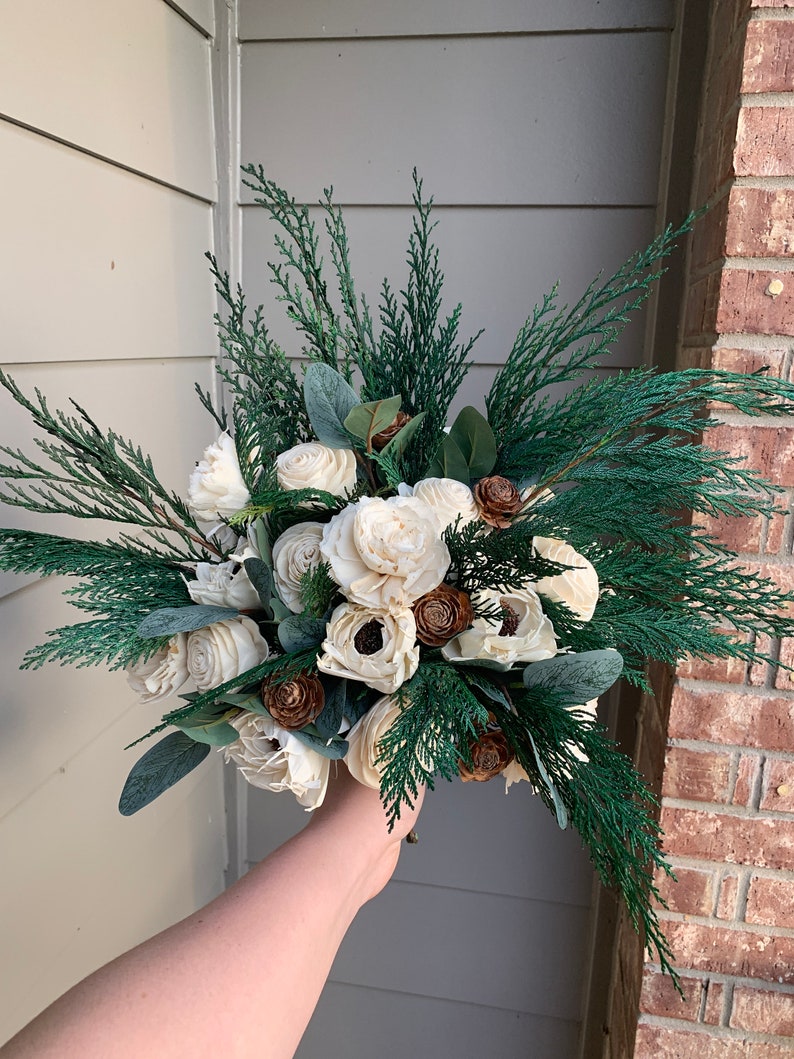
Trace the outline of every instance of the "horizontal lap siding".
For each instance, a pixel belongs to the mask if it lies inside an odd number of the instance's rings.
[[[90,0],[54,6],[33,0],[5,11],[0,48],[0,151],[4,164],[0,325],[4,338],[3,365],[28,394],[38,385],[56,409],[73,397],[99,422],[142,444],[168,488],[184,493],[189,472],[215,430],[193,394],[193,380],[212,387],[216,344],[213,331],[214,292],[202,253],[212,245],[215,181],[210,75],[211,0],[117,2]],[[25,673],[16,669],[26,649],[45,640],[47,630],[85,618],[60,595],[69,582],[1,575],[0,618],[5,646],[0,751],[0,841],[5,855],[0,887],[0,949],[5,956],[0,987],[0,1041],[9,1036],[58,994],[103,962],[207,902],[222,886],[225,855],[221,768],[216,755],[153,806],[128,819],[118,815],[117,802],[126,773],[144,748],[123,749],[156,722],[162,707],[138,705],[121,673],[51,666]],[[2,507],[2,525],[101,539],[119,527]],[[35,451],[29,418],[4,393],[0,394],[0,442]]]

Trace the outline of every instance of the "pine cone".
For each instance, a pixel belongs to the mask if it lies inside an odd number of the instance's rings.
[[[507,528],[511,523],[511,517],[521,511],[523,504],[519,491],[508,479],[498,475],[493,475],[480,480],[474,489],[474,497],[480,509],[480,515],[485,522],[497,528]]]
[[[416,623],[417,637],[421,643],[431,647],[440,647],[453,637],[470,626],[475,618],[469,595],[443,582],[435,589],[419,598],[412,608]]]
[[[377,451],[381,451],[411,419],[412,417],[404,412],[400,411],[389,425],[372,437],[372,442],[373,448]]]
[[[463,782],[488,780],[499,774],[514,759],[514,754],[501,730],[485,732],[478,740],[470,743],[469,747],[472,764],[471,769],[460,759],[458,764],[459,774]]]
[[[262,702],[275,721],[285,730],[297,730],[312,722],[321,713],[324,706],[324,690],[320,679],[313,674],[301,673],[292,680],[279,683],[274,682],[272,678],[262,683],[261,694]]]

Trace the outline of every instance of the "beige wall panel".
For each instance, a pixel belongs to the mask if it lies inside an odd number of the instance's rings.
[[[7,162],[0,205],[0,225],[6,247],[14,247],[0,262],[0,280],[4,294],[0,307],[0,326],[4,339],[2,359],[7,362],[55,361],[212,356],[216,350],[214,326],[215,295],[204,254],[212,242],[210,206],[12,125],[0,121],[0,151]]]
[[[81,404],[102,428],[112,427],[117,433],[134,441],[152,456],[155,468],[166,487],[184,496],[189,475],[205,446],[214,438],[217,429],[192,390],[197,380],[205,390],[214,384],[214,361],[184,358],[171,360],[117,361],[3,366],[26,394],[32,394],[36,386],[43,391],[51,408],[68,410],[69,397]],[[37,515],[20,508],[0,505],[0,525],[87,539],[104,539],[119,528],[111,524],[61,515]],[[17,447],[35,457],[34,429],[27,413],[0,387],[0,443]],[[0,573],[0,597],[32,582],[32,578]],[[72,607],[69,614],[79,617]]]
[[[240,39],[261,39],[401,35],[463,34],[497,32],[526,32],[671,26],[674,6],[669,0],[600,0],[596,4],[574,0],[497,0],[435,0],[431,4],[418,0],[374,4],[363,0],[334,4],[324,0],[302,0],[301,4],[287,0],[240,0]]]
[[[27,0],[21,4],[4,4],[0,48],[0,113],[129,167],[209,199],[215,198],[215,183],[210,94],[209,46],[206,38],[162,0],[79,0],[54,4],[46,0]]]
[[[302,201],[316,200],[319,159],[329,159],[320,179],[335,186],[341,203],[410,203],[410,172],[415,165],[444,204],[651,204],[655,202],[662,112],[669,33],[650,33],[323,42],[243,45],[242,54],[242,159],[258,163]]]
[[[559,305],[574,303],[599,270],[608,276],[633,252],[644,247],[653,238],[653,209],[467,209],[437,208],[434,238],[439,245],[447,312],[459,301],[463,304],[461,335],[466,339],[481,328],[486,329],[471,353],[476,363],[504,363],[518,331],[534,307],[558,280],[560,284]],[[411,209],[405,208],[346,207],[345,212],[357,288],[377,310],[381,282],[386,276],[395,292],[404,287],[407,279],[405,253],[411,228]],[[264,302],[271,334],[290,354],[300,349],[300,338],[276,298],[276,289],[270,282],[265,262],[276,259],[272,240],[276,229],[259,206],[251,205],[243,210],[243,281],[252,304]],[[645,320],[640,313],[621,339],[610,362],[615,365],[636,365],[641,359]],[[333,288],[331,257],[326,248],[327,278]],[[318,228],[324,235],[322,211],[312,211]],[[426,187],[443,198],[447,189]]]
[[[578,1026],[576,1022],[541,1017],[527,1013],[383,991],[377,989],[329,982],[322,995],[318,1007],[296,1054],[296,1059],[322,1059],[329,1054],[328,1041],[344,1041],[344,1059],[399,1059],[414,1057],[421,1059],[434,1054],[466,1059],[470,1056],[484,1056],[502,1059],[571,1059],[576,1053]],[[472,953],[469,961],[476,966],[480,954]]]
[[[210,36],[214,35],[215,23],[213,0],[163,0],[170,6],[182,13],[189,19],[196,24]]]
[[[224,861],[221,765],[219,755],[211,755],[194,773],[134,817],[122,818],[116,808],[120,788],[129,767],[144,748],[124,751],[123,746],[139,734],[142,714],[135,706],[103,730],[98,723],[95,738],[0,823],[5,868],[0,879],[0,902],[3,908],[0,947],[4,955],[0,993],[0,1041],[6,1039],[59,994],[102,963],[188,914],[222,890]],[[98,717],[106,704],[95,701]]]

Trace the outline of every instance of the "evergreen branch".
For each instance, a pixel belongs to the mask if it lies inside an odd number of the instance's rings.
[[[329,563],[323,562],[312,569],[306,571],[300,578],[300,597],[303,603],[304,611],[316,618],[322,618],[328,611],[334,598],[339,592],[339,587],[330,574],[331,567]]]

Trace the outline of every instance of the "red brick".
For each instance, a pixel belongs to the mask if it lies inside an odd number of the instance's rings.
[[[779,659],[785,665],[794,667],[794,638],[788,637],[781,640]],[[789,691],[794,691],[794,673],[790,670],[779,668],[777,671],[775,681],[775,687]]]
[[[727,269],[721,273],[719,301],[714,328],[718,333],[740,332],[749,334],[786,335],[794,334],[794,276],[791,272],[754,269]],[[783,283],[781,293],[774,295],[768,293],[769,285]],[[792,123],[792,135],[794,138],[794,123]]]
[[[772,377],[783,377],[786,349],[758,350],[716,347],[712,349],[711,363],[713,367],[728,371],[744,374],[755,372],[763,369],[767,370]],[[752,189],[741,188],[740,191],[748,191]]]
[[[760,765],[759,755],[747,754],[740,757],[734,789],[731,800],[732,804],[746,807],[750,806],[757,776]]]
[[[681,976],[681,986],[685,995],[683,999],[677,991],[669,975],[663,974],[646,969],[644,973],[640,1003],[640,1010],[644,1013],[657,1016],[697,1021],[705,982],[701,979]]]
[[[722,262],[726,255],[726,228],[728,221],[729,196],[727,187],[721,198],[710,207],[708,211],[695,227],[692,236],[690,256],[690,273],[694,277],[716,262]]]
[[[769,579],[778,590],[794,596],[794,565],[778,563],[771,558],[765,562],[756,564],[754,569],[748,568],[751,573],[755,573],[763,578]],[[782,606],[783,612],[794,618],[794,600]]]
[[[633,1059],[791,1059],[790,1047],[716,1036],[708,1032],[690,1032],[642,1023],[638,1028]]]
[[[724,252],[726,256],[753,257],[787,257],[794,254],[794,189],[763,190],[758,188],[734,187],[730,192],[729,207],[724,240]],[[791,26],[794,31],[794,21]]]
[[[766,683],[769,671],[769,663],[764,660],[760,660],[750,664],[748,671],[748,681],[750,685],[758,687],[763,687]],[[755,650],[760,654],[769,657],[772,649],[772,643],[770,637],[765,634],[757,634],[755,638]]]
[[[790,868],[794,860],[794,823],[789,825],[775,819],[752,816],[733,816],[729,814],[683,808],[663,806],[660,817],[661,825],[665,833],[664,848],[675,856],[710,860],[716,863],[753,864],[761,867]]]
[[[738,875],[727,874],[721,881],[717,906],[716,911],[716,917],[722,920],[729,921],[735,919],[737,907],[738,885]]]
[[[782,92],[794,90],[794,23],[786,21],[758,20],[749,22],[747,28],[742,85],[742,91],[746,93],[761,92]]]
[[[746,660],[740,658],[728,657],[711,660],[691,658],[687,658],[679,664],[677,671],[679,677],[699,680],[740,684],[744,682],[747,666]]]
[[[661,896],[670,911],[688,915],[710,916],[712,911],[714,902],[714,875],[710,872],[681,866],[673,863],[673,869],[676,877],[675,881],[661,871],[657,873],[654,880]]]
[[[786,1037],[794,1037],[794,993],[758,989],[737,985],[734,992],[730,1026],[739,1029]]]
[[[668,797],[696,801],[724,803],[728,801],[731,758],[729,754],[706,751],[699,751],[678,747],[670,747],[667,752],[663,780],[662,794]]]
[[[762,8],[779,9],[794,8],[794,0],[751,0],[750,5],[753,8]]]
[[[794,431],[778,427],[751,425],[722,425],[709,429],[705,435],[705,443],[710,449],[728,452],[733,456],[743,458],[748,466],[774,479],[781,486],[794,485]],[[792,292],[794,292],[794,273],[791,277]]]
[[[794,928],[794,881],[786,878],[754,875],[751,881],[748,895],[745,918],[749,923],[790,928]]]
[[[794,984],[794,938],[757,933],[682,921],[665,921],[665,934],[675,956],[675,963],[678,968],[706,971],[733,976],[766,980],[777,980],[784,984]]]
[[[694,283],[690,288],[687,300],[684,334],[687,338],[704,335],[714,335],[716,331],[716,323],[720,294],[721,272],[716,270]]]
[[[752,693],[716,691],[707,688],[692,690],[677,685],[673,691],[670,716],[669,733],[671,738],[705,740],[722,744],[753,747],[794,753],[794,700],[782,698],[768,698]]]
[[[794,176],[794,108],[776,107],[746,107],[739,110],[734,157],[734,167],[737,176]]]
[[[794,762],[777,759],[771,759],[766,762],[764,781],[764,788],[760,805],[760,809],[790,813],[794,813]]]
[[[761,516],[717,517],[702,514],[697,516],[697,522],[707,534],[715,538],[725,547],[738,553],[756,553],[760,552],[762,533],[766,521]]]
[[[786,554],[789,550],[784,548],[784,544],[788,514],[786,513],[775,513],[768,521],[767,539],[764,548],[765,554]],[[785,501],[780,497],[776,501],[777,506],[784,506]]]
[[[704,1008],[702,1021],[708,1025],[721,1025],[724,1006],[725,990],[723,983],[709,979],[707,989],[706,1002]]]

